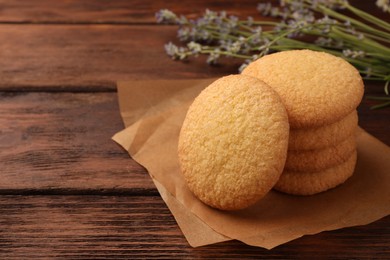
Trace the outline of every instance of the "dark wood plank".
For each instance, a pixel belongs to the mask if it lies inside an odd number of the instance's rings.
[[[156,194],[156,190],[145,170],[131,159],[123,150],[110,139],[112,135],[124,128],[119,113],[116,93],[68,93],[64,92],[52,93],[33,92],[29,93],[4,93],[0,95],[0,164],[1,169],[0,182],[0,193],[41,193],[70,194],[91,193],[96,194],[107,193],[144,194],[149,193]],[[390,109],[370,111],[368,106],[373,103],[365,100],[359,109],[360,125],[389,146]]]
[[[65,24],[69,23],[82,24],[96,23],[115,24],[155,24],[155,14],[158,10],[167,8],[177,13],[193,18],[197,17],[204,12],[206,8],[217,11],[225,10],[230,14],[245,18],[248,16],[259,17],[259,12],[256,10],[257,4],[262,1],[254,0],[243,0],[239,1],[229,0],[216,0],[212,1],[204,0],[193,1],[189,0],[176,0],[172,1],[156,0],[147,0],[149,1],[137,0],[132,1],[124,0],[112,0],[108,1],[100,0],[86,0],[82,1],[74,0],[61,1],[39,0],[0,0],[0,23],[60,23]],[[349,0],[353,5],[369,11],[376,16],[383,17],[387,15],[379,9],[375,7],[375,1],[369,1]],[[278,1],[272,0],[276,6]]]
[[[109,1],[101,0],[88,0],[80,1],[74,0],[62,1],[40,0],[23,0],[19,1],[5,0],[0,0],[0,23],[84,23],[135,24],[155,23],[155,14],[158,10],[168,8],[177,13],[195,17],[204,12],[206,8],[213,10],[225,10],[231,14],[243,17],[259,15],[256,9],[258,0],[246,0],[242,1],[226,0],[206,1],[208,0],[192,1],[186,1],[180,0],[170,1],[156,0],[148,1],[138,0],[134,1],[122,0],[113,0]]]
[[[54,91],[112,91],[116,89],[115,82],[119,80],[148,79],[180,79],[213,77],[226,75],[238,72],[239,60],[227,59],[219,66],[208,66],[203,58],[193,59],[188,62],[172,61],[166,54],[163,48],[164,44],[175,38],[175,28],[168,26],[142,26],[84,25],[80,26],[64,25],[23,25],[19,26],[11,25],[0,25],[0,51],[1,55],[0,64],[0,90],[9,91],[31,90]],[[367,93],[383,93],[383,85],[367,82]]]
[[[192,259],[237,258],[241,259],[274,258],[339,259],[343,258],[368,259],[386,259],[390,253],[390,217],[386,218],[369,225],[344,229],[301,238],[269,251],[244,245],[238,242],[230,242],[194,249],[189,247],[165,205],[158,196],[143,196],[158,194],[144,169],[131,160],[110,138],[116,132],[122,129],[115,93],[4,93],[0,94],[0,165],[1,169],[0,194],[76,194],[84,196],[0,196],[0,259],[48,258],[89,259],[134,259],[139,258]],[[257,1],[171,1],[112,1],[90,0],[81,2],[76,0],[58,1],[39,0],[27,1],[0,0],[0,79],[0,90],[15,91],[114,91],[115,81],[128,79],[212,77],[236,72],[237,61],[221,67],[208,67],[201,59],[185,64],[169,60],[163,50],[163,44],[175,38],[176,27],[154,25],[154,12],[161,8],[170,8],[179,13],[196,16],[206,8],[231,10],[233,14],[243,16],[254,14]],[[359,109],[361,126],[389,145],[390,110],[368,111],[371,101],[365,101]],[[368,84],[370,94],[380,93],[381,85]],[[149,24],[152,26],[127,26],[118,24]],[[88,194],[107,194],[116,196],[89,196]],[[54,25],[30,25],[47,23]],[[89,25],[85,24],[112,24],[108,25]]]
[[[120,117],[115,93],[12,93],[1,93],[0,98],[0,193],[18,193],[39,192],[80,194],[91,193],[157,194],[156,190],[146,171],[128,156],[126,152],[110,139],[116,132],[123,129],[123,124]]]
[[[369,110],[373,106],[378,104],[380,102],[368,99],[369,96],[384,96],[384,92],[383,87],[384,87],[384,83],[369,81],[365,81],[365,96],[362,101],[358,109],[359,121],[359,125],[368,132],[376,137],[389,146],[390,146],[390,108],[388,107],[383,109],[373,110]]]
[[[142,26],[84,25],[80,26],[66,25],[0,25],[0,50],[1,54],[0,65],[0,90],[66,90],[70,91],[115,90],[115,81],[132,79],[193,78],[220,76],[232,73],[237,73],[238,63],[217,67],[209,67],[202,58],[186,63],[172,61],[165,53],[163,45],[175,38],[175,28],[170,26]]]
[[[267,258],[284,259],[288,258],[311,259],[361,259],[365,258],[374,259],[385,259],[390,253],[390,217],[386,218],[365,226],[355,227],[307,236],[280,246],[270,251],[265,249],[248,246],[236,241],[232,241],[193,249],[186,242],[174,219],[160,197],[63,196],[0,196],[0,258],[4,259],[51,258],[55,257],[63,259],[134,259],[147,258],[170,259],[198,258],[213,259],[223,256],[224,259],[252,259]]]

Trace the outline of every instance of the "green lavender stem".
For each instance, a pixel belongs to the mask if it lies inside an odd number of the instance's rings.
[[[390,31],[390,24],[383,20],[379,19],[376,17],[368,13],[354,7],[348,3],[344,6],[353,13],[367,21],[380,27],[388,31]]]
[[[219,57],[224,56],[245,60],[245,64],[266,54],[270,51],[279,51],[297,49],[307,49],[326,52],[343,58],[355,66],[366,80],[385,81],[384,93],[389,96],[390,72],[390,24],[341,0],[333,2],[340,5],[347,11],[357,16],[357,20],[343,13],[339,13],[331,8],[327,2],[314,2],[310,0],[300,0],[301,6],[293,6],[293,0],[285,0],[288,9],[271,10],[269,4],[263,10],[282,19],[282,22],[268,21],[256,21],[251,18],[247,20],[240,20],[236,17],[228,16],[224,12],[218,13],[207,10],[204,17],[198,20],[189,20],[177,16],[168,10],[161,10],[159,21],[166,19],[180,26],[179,34],[180,40],[190,42],[186,47],[177,47],[171,43],[166,48],[169,55],[176,59],[184,59],[190,56],[201,54],[209,55],[208,63],[216,63]],[[390,100],[386,98],[378,100],[384,102],[373,107],[374,109],[390,106]],[[315,18],[314,13],[325,16],[319,20]],[[302,7],[306,12],[301,12]]]
[[[347,16],[343,15],[323,6],[319,6],[319,10],[323,12],[323,13],[335,18],[339,19],[344,22],[349,22],[353,25],[354,25],[363,30],[376,35],[386,38],[390,38],[390,33],[383,32],[357,20]]]

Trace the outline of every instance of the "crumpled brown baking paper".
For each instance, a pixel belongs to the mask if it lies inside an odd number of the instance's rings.
[[[319,194],[305,197],[288,195],[272,191],[256,204],[244,210],[229,212],[213,209],[200,202],[187,188],[180,172],[177,154],[178,135],[188,107],[201,90],[216,79],[204,79],[202,80],[165,80],[118,82],[118,92],[120,108],[126,129],[116,134],[113,139],[127,150],[132,157],[147,169],[162,197],[171,211],[190,245],[194,247],[235,239],[250,245],[262,247],[269,249],[305,235],[352,226],[368,224],[390,214],[390,148],[361,129],[358,135],[358,161],[354,175],[346,183],[332,190]]]

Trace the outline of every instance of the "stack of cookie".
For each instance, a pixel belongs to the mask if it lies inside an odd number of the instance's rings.
[[[308,195],[318,193],[333,188],[347,180],[353,173],[356,162],[356,140],[355,136],[358,119],[356,109],[362,98],[364,90],[363,82],[357,70],[347,62],[340,58],[321,52],[306,50],[295,50],[276,53],[265,56],[249,65],[241,74],[252,76],[261,79],[274,89],[280,96],[286,108],[289,117],[290,131],[288,153],[284,170],[278,182],[274,188],[285,193],[301,195]]]
[[[178,157],[181,170],[188,187],[196,197],[209,206],[225,210],[234,210],[246,208],[265,196],[271,188],[290,194],[307,195],[319,193],[335,187],[349,178],[353,173],[357,159],[356,145],[357,113],[356,108],[361,101],[364,89],[363,82],[357,70],[345,60],[325,53],[306,50],[297,50],[275,53],[264,57],[250,64],[241,75],[232,75],[218,79],[201,92],[189,108],[181,129],[178,142]]]

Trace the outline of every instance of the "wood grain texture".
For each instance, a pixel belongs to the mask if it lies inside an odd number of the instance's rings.
[[[374,110],[369,109],[375,105],[379,104],[378,101],[371,100],[367,97],[372,96],[383,96],[384,92],[383,87],[384,87],[384,83],[369,81],[365,81],[365,95],[361,103],[358,108],[359,124],[362,128],[389,146],[390,146],[390,110],[389,108]]]
[[[147,16],[149,22],[153,16],[154,11],[164,7],[170,8],[180,13],[196,16],[206,7],[221,9],[225,6],[239,16],[241,11],[247,15],[249,10],[255,10],[256,1],[221,1],[211,2],[204,0],[198,2],[188,1],[106,1],[92,0],[80,2],[75,0],[65,1],[52,1],[46,0],[22,1],[0,0],[0,91],[37,90],[100,91],[115,90],[115,81],[139,78],[143,79],[152,78],[199,78],[219,76],[236,73],[241,61],[229,59],[220,66],[212,67],[206,65],[204,57],[185,63],[172,61],[165,53],[163,48],[164,44],[170,41],[175,41],[177,26],[163,26],[154,24],[145,26],[133,25],[138,23],[118,24],[105,17],[127,17],[129,9],[135,15],[132,19],[140,24],[147,24],[142,17]],[[25,21],[33,24],[6,24],[13,19],[17,21]],[[365,7],[375,10],[372,3],[363,2]],[[44,24],[47,19],[58,24]],[[65,20],[73,25],[60,23]],[[385,13],[380,13],[378,17],[385,17]],[[89,18],[92,22],[98,24],[88,24]],[[358,5],[362,4],[356,0]]]
[[[168,8],[180,14],[196,17],[207,8],[226,11],[239,17],[257,16],[256,5],[258,1],[250,0],[239,1],[227,0],[208,1],[118,0],[53,1],[49,0],[0,0],[0,253],[0,259],[157,259],[362,259],[387,259],[390,254],[390,216],[365,226],[348,228],[304,237],[280,246],[270,251],[233,241],[194,249],[188,245],[173,217],[159,196],[145,169],[129,158],[127,154],[109,138],[123,127],[119,114],[115,89],[115,81],[138,79],[180,79],[215,77],[237,72],[239,61],[227,60],[222,66],[212,67],[206,65],[203,58],[184,63],[171,61],[164,52],[163,45],[175,39],[177,27],[155,25],[154,13],[162,8]],[[365,100],[359,108],[360,126],[390,146],[390,109],[370,111],[368,107],[376,102]],[[374,1],[350,1],[382,18],[386,15],[374,7]],[[366,88],[368,95],[382,94],[383,85],[367,82]]]
[[[149,1],[137,0],[132,1],[126,0],[86,0],[82,1],[76,0],[59,1],[43,0],[0,0],[0,23],[38,23],[47,24],[51,23],[62,24],[155,24],[155,12],[161,9],[169,9],[180,15],[185,15],[191,18],[196,18],[207,9],[218,11],[226,10],[229,14],[244,18],[250,16],[258,18],[260,17],[259,13],[256,9],[258,3],[263,2],[271,2],[277,5],[277,0],[266,1],[256,0],[243,0],[239,1],[229,0],[216,0],[212,1],[202,0],[195,1],[185,0],[173,0],[169,1],[159,0],[147,0]],[[385,15],[380,9],[375,7],[375,1],[349,0],[353,5],[364,10],[369,10],[371,14],[381,17],[385,17]]]
[[[10,0],[0,0],[0,23],[78,23],[94,23],[117,24],[155,24],[155,14],[158,10],[167,8],[179,14],[195,17],[204,12],[206,8],[213,10],[225,10],[230,14],[246,18],[248,16],[258,16],[259,14],[256,9],[258,0],[245,0],[241,1],[227,0],[206,1],[208,0],[191,1],[173,0],[175,1],[153,0],[144,1],[142,0],[131,1],[125,0],[112,0],[108,1],[102,0],[86,0],[82,1],[74,0],[61,1],[41,0],[20,0],[16,1]]]
[[[213,259],[217,258],[230,259],[299,259],[386,259],[390,253],[390,218],[388,217],[368,225],[321,233],[301,238],[280,246],[270,251],[265,249],[247,246],[237,241],[231,241],[193,249],[186,242],[173,217],[163,202],[160,197],[149,197],[73,196],[0,196],[0,225],[7,228],[0,229],[0,259],[25,259],[29,258],[48,259],[56,258],[65,259],[139,259],[143,258],[164,259]]]
[[[166,54],[163,48],[164,44],[175,38],[175,28],[168,26],[147,26],[81,25],[77,26],[69,25],[0,25],[0,83],[0,90],[44,90],[57,91],[61,90],[74,91],[96,91],[115,90],[115,82],[119,80],[175,78],[203,78],[236,73],[239,63],[236,61],[224,66],[212,67],[207,65],[204,59],[197,59],[187,63],[172,61]]]
[[[59,193],[96,193],[153,194],[157,193],[149,176],[145,170],[134,161],[130,159],[126,152],[111,140],[112,136],[123,128],[115,93],[1,93],[0,98],[0,162],[1,167],[0,182],[0,193],[24,193],[28,192]]]
[[[222,59],[222,65],[210,66],[205,63],[205,56],[185,62],[171,60],[163,49],[164,44],[175,38],[175,28],[168,26],[89,25],[81,25],[77,26],[69,25],[0,25],[0,91],[113,91],[117,88],[115,82],[121,80],[148,79],[180,79],[217,77],[237,73],[241,61],[234,59]],[[383,85],[367,82],[366,92],[370,94],[375,93],[383,94]]]
[[[135,162],[128,157],[127,152],[123,150],[110,139],[115,133],[123,129],[123,125],[119,113],[116,93],[69,93],[65,92],[51,93],[1,93],[0,98],[0,160],[1,170],[0,193],[6,194],[13,193],[23,193],[78,194],[82,193],[87,194],[121,193],[128,194],[157,194],[154,186],[145,170]],[[369,111],[369,102],[364,102],[359,110],[360,124],[363,128],[384,142],[389,145],[390,110]]]

